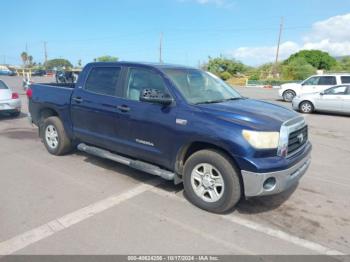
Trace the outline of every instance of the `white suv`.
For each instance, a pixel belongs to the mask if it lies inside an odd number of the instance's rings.
[[[295,96],[298,95],[309,93],[321,92],[330,87],[337,85],[346,84],[350,84],[350,73],[340,73],[338,74],[333,74],[315,75],[308,78],[300,83],[291,83],[283,84],[279,90],[279,95],[283,100],[288,102],[292,101]]]

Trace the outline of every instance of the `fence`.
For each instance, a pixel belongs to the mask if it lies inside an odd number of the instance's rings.
[[[296,80],[292,81],[284,80],[268,79],[270,80],[247,80],[246,82],[246,86],[279,86],[286,83],[299,83],[303,81],[301,80]]]

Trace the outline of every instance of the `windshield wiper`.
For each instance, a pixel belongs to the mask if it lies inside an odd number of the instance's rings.
[[[238,100],[243,99],[243,97],[233,97],[231,98],[225,99],[215,100],[211,100],[200,102],[194,103],[197,104],[205,104],[218,103],[227,101]]]

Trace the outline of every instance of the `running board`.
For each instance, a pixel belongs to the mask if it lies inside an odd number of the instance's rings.
[[[162,169],[157,166],[137,160],[130,159],[126,157],[118,155],[104,149],[98,148],[93,146],[89,146],[83,143],[82,143],[77,146],[78,150],[85,152],[92,155],[111,160],[128,166],[135,169],[154,175],[159,176],[167,180],[174,180],[175,174],[169,171]]]

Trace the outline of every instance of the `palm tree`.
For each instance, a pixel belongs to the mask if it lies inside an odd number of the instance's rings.
[[[21,54],[21,58],[23,62],[24,66],[25,66],[28,60],[28,54],[26,52],[22,52]]]
[[[33,56],[29,55],[28,58],[29,65],[32,66],[33,64]]]

